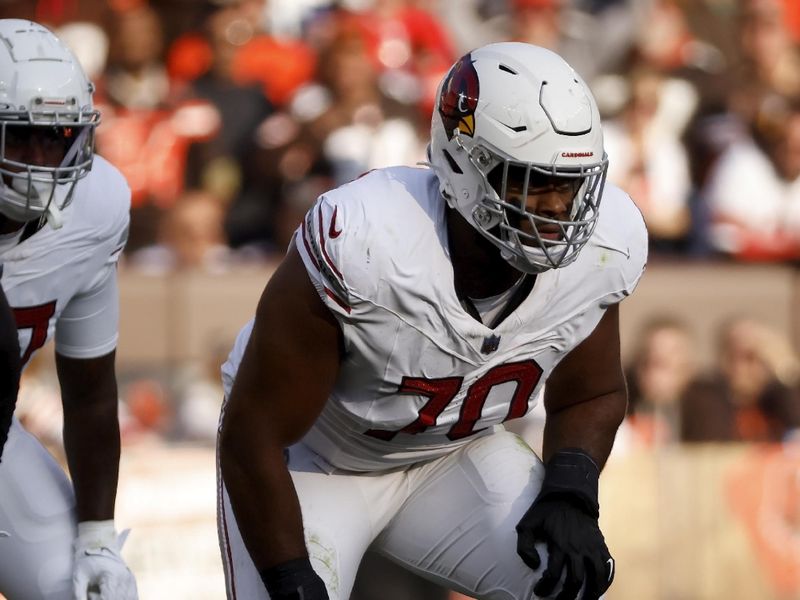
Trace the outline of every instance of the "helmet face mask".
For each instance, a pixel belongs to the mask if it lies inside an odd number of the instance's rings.
[[[501,256],[520,271],[535,273],[567,265],[574,261],[594,230],[607,169],[597,108],[587,86],[562,59],[553,53],[529,44],[503,43],[486,46],[467,55],[455,64],[442,83],[432,122],[430,162],[439,179],[440,190],[450,206],[458,211],[470,224],[500,249]],[[553,189],[571,203],[566,215],[556,218],[526,207],[528,197]]]
[[[62,224],[61,211],[71,202],[76,183],[90,171],[94,154],[94,130],[99,122],[99,112],[92,107],[92,86],[72,52],[49,30],[29,21],[5,19],[0,21],[0,93],[0,213],[15,221],[22,222],[45,218],[55,229]]]

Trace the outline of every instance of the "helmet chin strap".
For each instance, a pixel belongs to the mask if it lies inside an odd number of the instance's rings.
[[[63,202],[64,198],[68,192],[63,189],[64,185],[36,182],[32,186],[39,198],[47,202],[44,216],[48,224],[54,229],[60,229],[63,225],[63,216],[59,206],[64,206]]]
[[[68,192],[61,185],[42,182],[30,182],[31,194],[38,202],[37,210],[31,210],[28,195],[28,184],[23,180],[15,178],[10,186],[5,186],[5,193],[15,196],[16,203],[3,203],[3,213],[9,218],[21,222],[25,222],[44,217],[53,229],[60,229],[63,225],[63,216],[59,206]]]
[[[60,209],[57,206],[55,201],[51,201],[48,205],[46,215],[46,219],[51,228],[56,229],[60,229],[63,225],[63,216]]]

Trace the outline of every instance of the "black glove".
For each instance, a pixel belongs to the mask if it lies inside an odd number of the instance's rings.
[[[304,557],[288,561],[266,569],[260,570],[259,573],[266,587],[270,600],[330,600],[324,582],[314,571],[308,557]]]
[[[585,582],[583,600],[597,600],[611,585],[614,575],[614,561],[609,552],[598,524],[599,511],[598,496],[599,468],[588,454],[579,449],[565,449],[555,453],[546,466],[541,491],[530,508],[521,519],[516,528],[518,534],[517,553],[531,569],[539,569],[541,558],[533,545],[537,542],[546,542],[548,553],[548,564],[533,591],[539,596],[547,596],[553,592],[559,581],[563,570],[566,570],[564,585],[556,600],[575,600]]]

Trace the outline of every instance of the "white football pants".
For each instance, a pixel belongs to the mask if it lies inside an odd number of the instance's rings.
[[[0,592],[10,600],[72,600],[72,544],[76,535],[75,504],[72,486],[65,472],[35,437],[26,431],[14,418],[0,468]]]
[[[441,585],[484,600],[533,600],[533,588],[547,562],[544,546],[539,549],[544,563],[534,572],[516,554],[516,525],[538,493],[544,473],[542,462],[518,436],[504,431],[476,439],[449,455],[402,470],[364,474],[334,471],[305,446],[297,445],[290,449],[289,465],[302,509],[306,543],[313,567],[326,583],[331,600],[348,600],[362,556],[368,548]],[[242,541],[224,484],[218,483],[218,527],[229,600],[268,600],[265,588]]]

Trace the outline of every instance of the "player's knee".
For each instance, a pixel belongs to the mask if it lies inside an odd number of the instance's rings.
[[[69,538],[74,536],[74,524],[73,511],[75,503],[72,488],[66,475],[55,461],[39,443],[18,424],[13,423],[7,448],[9,460],[3,462],[0,471],[0,482],[3,492],[0,502],[0,513],[13,516],[15,526],[23,527],[27,524],[38,527],[46,526],[58,530],[68,530]]]

